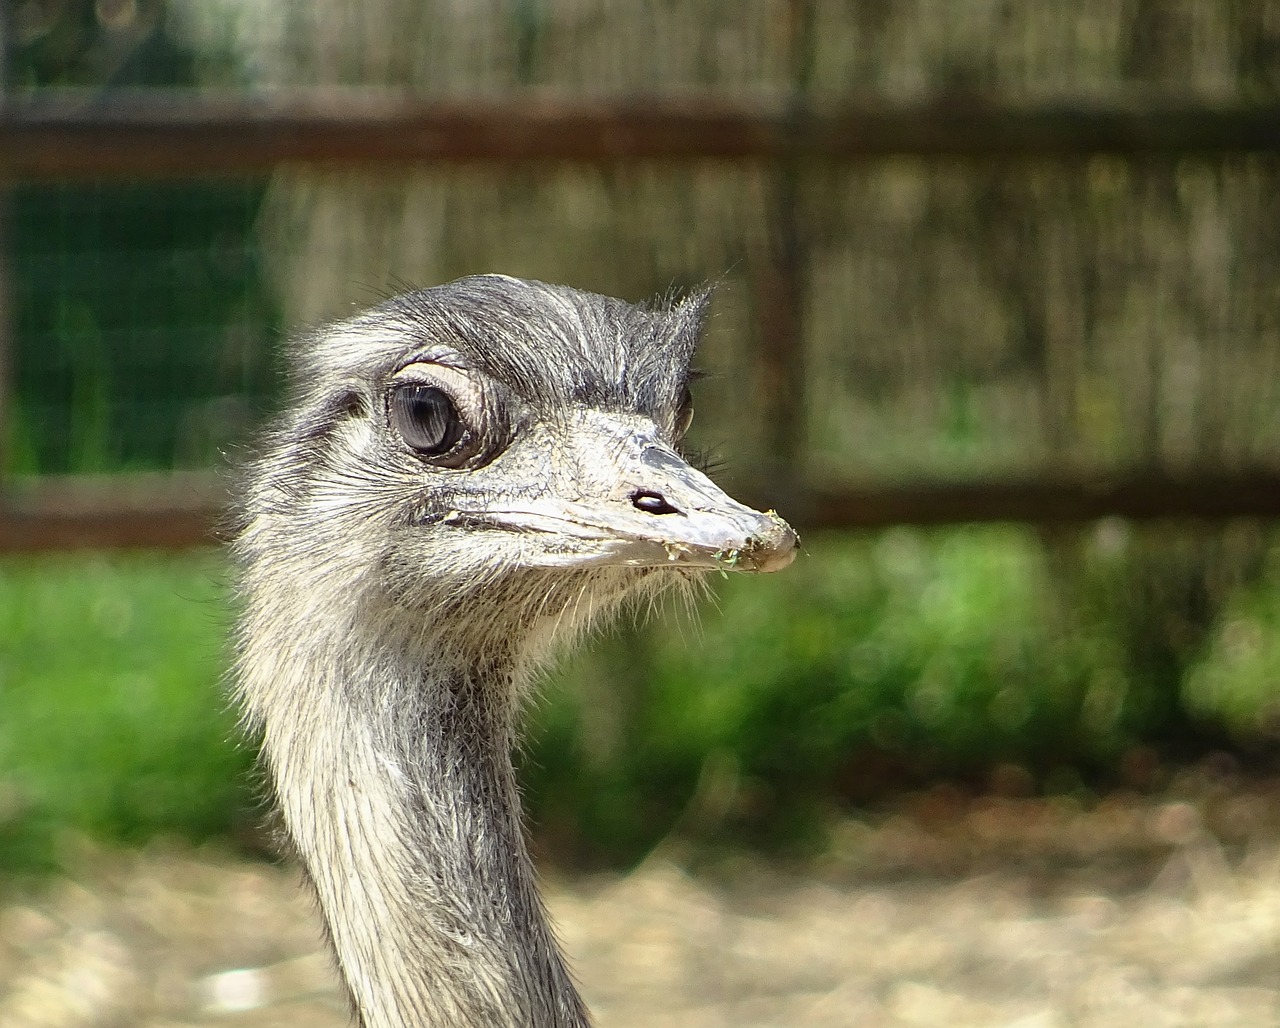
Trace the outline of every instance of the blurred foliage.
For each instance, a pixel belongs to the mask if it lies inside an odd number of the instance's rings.
[[[558,858],[575,863],[630,862],[670,834],[699,843],[800,847],[814,843],[832,812],[940,778],[1024,792],[1076,791],[1113,784],[1158,786],[1158,773],[1135,780],[1129,762],[1134,751],[1169,756],[1170,723],[1186,715],[1152,701],[1147,666],[1130,661],[1123,622],[1102,615],[1084,624],[1061,602],[1045,550],[1028,529],[990,528],[819,538],[784,575],[719,579],[696,627],[678,611],[659,616],[639,631],[616,629],[552,675],[535,706],[521,771],[536,836]],[[0,569],[0,865],[32,867],[55,860],[58,838],[69,829],[133,843],[166,832],[197,838],[243,832],[255,823],[250,751],[238,742],[219,679],[230,615],[221,556],[6,559]],[[1174,686],[1206,742],[1266,748],[1277,732],[1276,677],[1280,667],[1280,549],[1273,545],[1266,584],[1238,592],[1201,643],[1186,650]],[[1095,539],[1088,543],[1096,561],[1121,559]]]
[[[1265,577],[1233,595],[1188,678],[1185,699],[1188,708],[1199,715],[1221,719],[1245,744],[1272,745],[1280,738],[1280,552],[1273,550]]]
[[[194,83],[200,59],[190,46],[171,34],[165,0],[9,0],[5,27],[8,31],[7,64],[8,85],[19,88],[42,87],[165,86]]]
[[[1179,650],[1170,683],[1154,675],[1148,654],[1132,649],[1127,619],[1114,617],[1108,603],[1081,606],[1060,596],[1050,555],[1030,529],[989,528],[936,531],[893,530],[874,537],[822,538],[796,568],[776,577],[727,581],[693,633],[667,618],[637,634],[625,632],[606,640],[569,670],[570,689],[555,691],[540,711],[524,772],[532,807],[554,845],[571,857],[629,859],[672,828],[694,838],[790,845],[810,841],[834,804],[864,802],[944,776],[975,786],[1048,792],[1120,784],[1143,787],[1159,784],[1148,754],[1180,757],[1221,744],[1266,745],[1275,708],[1275,647],[1260,643],[1280,625],[1274,585],[1250,606],[1252,648],[1222,652],[1221,632],[1240,633],[1238,612],[1214,630],[1209,643]],[[1127,557],[1106,532],[1081,538],[1082,557],[1104,578],[1120,576],[1116,566],[1170,549],[1170,540],[1132,540]],[[1255,684],[1207,692],[1202,683],[1215,680]],[[1180,702],[1185,681],[1192,702]]]
[[[167,832],[197,839],[230,833],[248,809],[250,751],[234,742],[234,722],[222,693],[217,670],[225,664],[226,591],[220,583],[221,561],[204,555],[189,558],[119,557],[109,561],[73,556],[27,561],[9,559],[0,564],[0,774],[0,865],[46,866],[55,858],[57,843],[67,829],[133,843]]]

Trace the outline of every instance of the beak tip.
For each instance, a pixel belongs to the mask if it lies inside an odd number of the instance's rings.
[[[763,573],[769,573],[782,570],[793,562],[800,544],[799,535],[774,510],[768,510],[764,515],[768,522],[767,527],[749,540],[744,553],[743,569]]]

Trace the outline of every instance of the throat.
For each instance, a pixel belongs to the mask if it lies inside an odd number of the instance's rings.
[[[318,688],[328,697],[327,723],[304,731],[279,729],[288,719],[265,719],[264,747],[288,829],[316,891],[339,964],[362,1023],[367,1028],[398,1026],[581,1026],[587,1024],[585,1010],[558,951],[538,893],[524,837],[511,755],[515,739],[513,683],[499,672],[425,678],[420,671],[391,681],[359,681]]]

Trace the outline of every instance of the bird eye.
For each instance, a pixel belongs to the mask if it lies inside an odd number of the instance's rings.
[[[692,394],[688,384],[683,387],[680,403],[677,409],[674,425],[674,438],[679,441],[688,431],[694,416],[694,406]]]
[[[466,428],[450,395],[442,388],[421,383],[403,383],[394,387],[390,395],[391,420],[405,443],[424,456],[439,457],[448,454],[464,436]]]

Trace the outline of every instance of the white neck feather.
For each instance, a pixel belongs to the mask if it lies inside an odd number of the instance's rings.
[[[408,660],[399,646],[340,648],[353,637],[332,619],[282,619],[251,607],[241,655],[241,695],[252,723],[262,729],[264,754],[290,836],[316,890],[343,976],[365,1028],[448,1025],[576,1028],[589,1022],[554,942],[536,887],[523,835],[511,757],[517,699],[512,667],[494,663],[487,671],[441,666],[440,656],[420,649]],[[307,637],[307,625],[327,624],[325,638]]]

